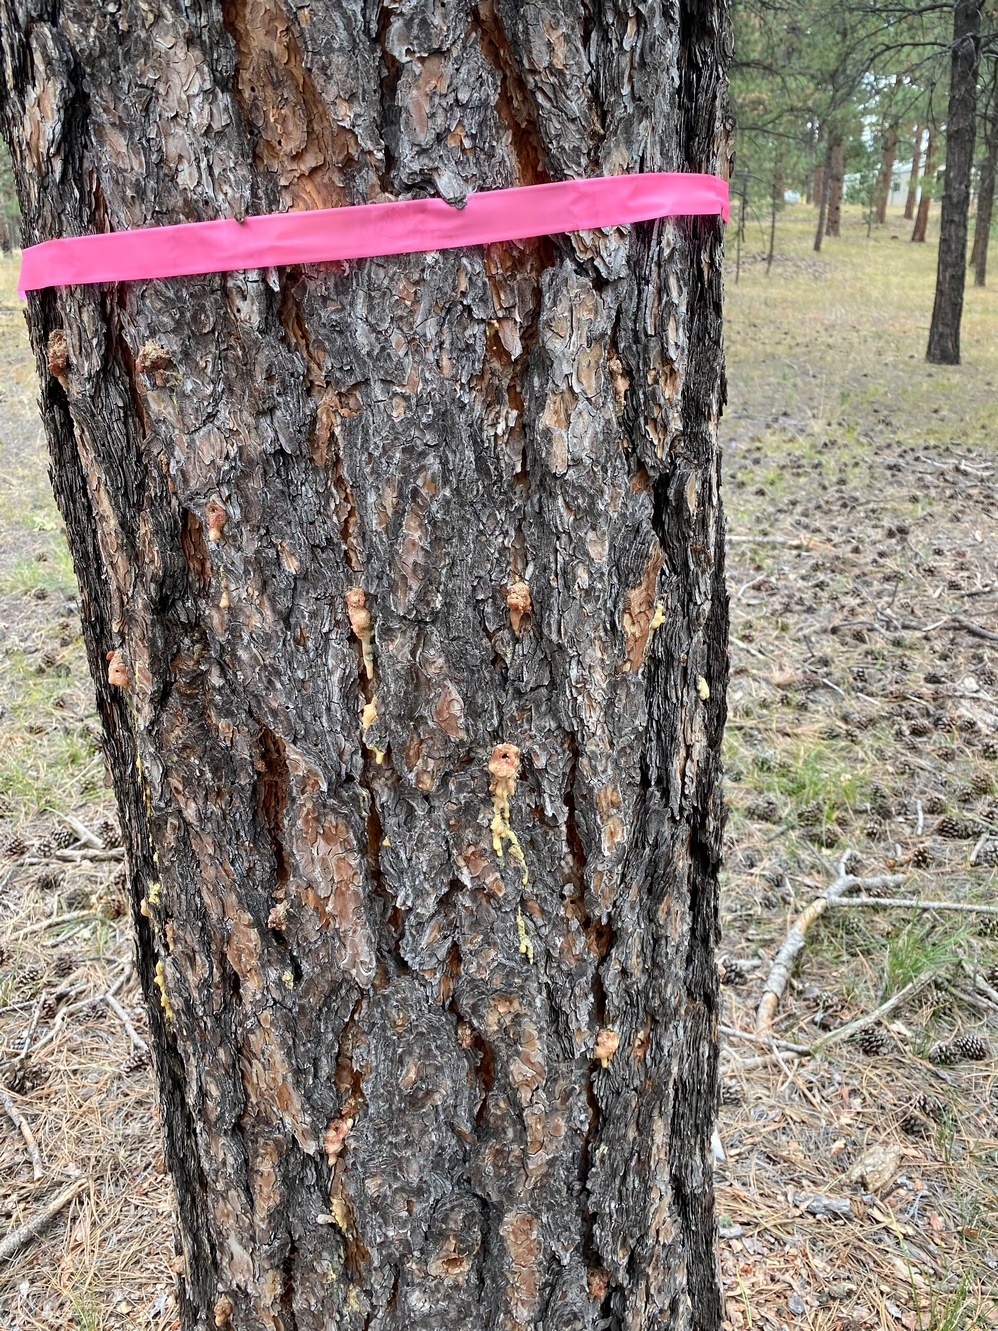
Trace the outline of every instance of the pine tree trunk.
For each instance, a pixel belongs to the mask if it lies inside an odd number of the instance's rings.
[[[918,189],[918,181],[921,158],[921,149],[924,127],[920,124],[917,128],[913,148],[912,164],[908,190],[905,204],[904,215],[905,220],[910,220],[914,218]]]
[[[830,182],[827,213],[826,234],[831,237],[838,237],[840,233],[841,212],[844,178],[843,145],[841,136],[835,136],[830,146],[829,167]]]
[[[935,159],[936,139],[934,129],[930,126],[929,128],[921,190],[911,241],[917,243],[924,243],[926,239],[929,212],[936,181],[936,163]]]
[[[960,364],[960,328],[965,287],[968,219],[976,124],[976,91],[979,58],[982,0],[956,0],[954,7],[954,34],[951,58],[951,76],[947,116],[946,166],[940,217],[940,235],[935,296],[926,359],[931,363]]]
[[[897,133],[895,128],[891,127],[886,131],[882,152],[882,158],[878,182],[876,202],[876,220],[880,225],[885,224],[890,193],[897,143]]]
[[[825,232],[831,186],[831,174],[830,165],[832,150],[831,144],[828,145],[824,165],[820,168],[821,176],[821,191],[818,196],[819,202],[819,211],[816,232],[813,247],[814,252],[820,252]]]
[[[975,271],[975,286],[986,286],[987,262],[996,178],[998,171],[998,66],[993,65],[990,83],[981,115],[984,143],[984,150],[980,166],[974,234],[969,264]]]
[[[718,1331],[721,1315],[714,1254],[710,1138],[716,1087],[716,928],[721,819],[718,767],[726,681],[726,609],[716,421],[722,402],[720,225],[695,219],[470,250],[32,294],[27,305],[56,489],[81,587],[87,645],[127,847],[140,973],[149,1007],[185,1265],[180,1302],[184,1331],[384,1331],[496,1328]],[[583,19],[578,6],[393,2],[376,21],[358,0],[287,11],[273,0],[231,0],[187,10],[124,0],[117,18],[83,0],[0,0],[8,94],[3,110],[29,243],[63,235],[267,211],[504,186],[629,169],[728,171],[723,71],[730,29],[724,0],[682,0],[677,9],[609,2]]]
[[[987,150],[981,166],[980,180],[973,246],[972,262],[975,274],[974,280],[975,286],[982,287],[986,286],[987,264],[996,180],[998,173],[998,109],[994,108],[986,121]]]
[[[825,169],[825,164],[821,163],[815,166],[812,193],[808,201],[820,207],[824,199]]]

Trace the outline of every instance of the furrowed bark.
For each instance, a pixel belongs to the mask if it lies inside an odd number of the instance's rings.
[[[150,1015],[183,1254],[184,1331],[514,1327],[714,1330],[720,1326],[709,1141],[716,1089],[716,935],[727,623],[716,423],[723,399],[720,224],[711,218],[462,251],[31,294],[27,304],[55,485],[81,587],[87,645],[127,844],[139,966]],[[0,0],[6,85],[2,127],[14,157],[27,243],[89,231],[438,193],[458,203],[466,191],[623,170],[728,171],[723,69],[731,37],[722,0],[600,4],[582,25],[574,6],[319,0],[296,13],[271,0],[121,6],[114,21],[81,0]]]

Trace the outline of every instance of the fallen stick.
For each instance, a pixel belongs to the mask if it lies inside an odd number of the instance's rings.
[[[871,1026],[890,1014],[909,999],[926,987],[936,978],[936,972],[927,972],[910,982],[890,998],[869,1013],[863,1014],[836,1028],[814,1043],[813,1050],[814,1054],[822,1053],[831,1045],[848,1039],[861,1030]]]
[[[769,1049],[778,1048],[783,1051],[806,1056],[811,1053],[811,1047],[784,1040],[767,1034],[746,1031],[721,1023],[717,1026],[719,1033],[725,1036],[763,1045]]]
[[[872,888],[901,885],[905,880],[899,874],[863,878],[848,874],[845,867],[855,853],[849,849],[841,858],[835,880],[795,920],[773,961],[756,1016],[756,1033],[764,1035],[771,1031],[776,1011],[797,960],[804,948],[808,931],[830,906],[836,905],[851,892],[860,888]]]
[[[139,1051],[145,1053],[149,1053],[149,1047],[147,1043],[137,1032],[126,1011],[112,993],[108,992],[103,995],[106,1004],[121,1022],[134,1048]]]
[[[92,911],[78,911],[50,917],[27,926],[14,935],[12,941],[18,941],[33,934],[45,931],[52,928],[81,921],[100,918],[99,913]]]
[[[965,973],[977,989],[993,1003],[998,1005],[998,993],[976,970],[968,961],[962,961],[961,966]]]
[[[918,898],[872,897],[859,896],[847,898],[848,906],[912,908],[924,910],[954,911],[992,916],[998,916],[998,906],[992,906],[946,901],[928,901]]]
[[[6,1090],[0,1087],[0,1102],[11,1121],[20,1133],[24,1141],[29,1159],[32,1165],[34,1180],[38,1181],[44,1177],[44,1171],[39,1150],[30,1127],[15,1105]]]
[[[82,822],[69,814],[61,814],[61,818],[75,834],[80,842],[99,850],[105,848],[103,841]]]
[[[43,1209],[23,1225],[12,1231],[0,1242],[0,1261],[12,1258],[41,1232],[47,1224],[52,1219],[72,1201],[87,1185],[88,1179],[82,1178],[77,1180],[45,1205]]]

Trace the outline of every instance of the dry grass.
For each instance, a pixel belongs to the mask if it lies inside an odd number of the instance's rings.
[[[980,903],[997,901],[996,849],[965,834],[998,823],[998,644],[940,625],[953,613],[998,633],[998,463],[993,382],[998,374],[998,294],[969,291],[962,368],[928,370],[923,360],[934,278],[935,246],[910,247],[898,222],[868,240],[857,213],[846,212],[844,234],[817,259],[810,253],[810,209],[780,219],[780,257],[770,277],[750,261],[728,293],[731,404],[725,421],[727,513],[734,540],[728,561],[733,614],[731,721],[727,741],[730,816],[724,894],[724,1023],[751,1032],[767,966],[794,916],[829,880],[844,849],[855,847],[867,872],[903,872],[908,894]],[[853,1041],[808,1058],[726,1038],[718,1191],[729,1327],[944,1331],[998,1325],[998,1091],[995,1059],[937,1068],[926,1057],[934,1040],[972,1031],[998,1047],[997,1010],[960,965],[968,960],[981,976],[998,962],[998,933],[984,917],[841,906],[818,922],[776,1019],[779,1038],[803,1047],[920,977],[930,976],[916,998],[886,1019],[887,1051],[868,1055]],[[37,1013],[33,1041],[50,1040],[27,1064],[15,1102],[36,1131],[47,1176],[35,1184],[21,1137],[0,1119],[0,1203],[12,1228],[80,1170],[91,1183],[71,1209],[0,1275],[0,1307],[12,1329],[171,1327],[171,1220],[148,1070],[123,1071],[132,1049],[123,1027],[104,1005],[57,1014],[108,988],[129,952],[109,861],[58,862],[59,883],[30,855],[0,865],[0,1061],[12,1062]],[[107,812],[71,584],[32,410],[32,377],[8,264],[0,267],[0,603],[6,653],[0,663],[0,840],[22,831],[36,853],[67,809],[95,824]],[[89,917],[24,934],[46,916],[65,912]],[[133,979],[119,997],[144,1033]],[[813,1214],[815,1197],[839,1205],[839,1218]],[[962,839],[939,835],[942,817],[953,819]],[[62,985],[72,993],[41,1006]]]
[[[845,849],[856,848],[865,873],[902,873],[900,895],[994,904],[998,897],[998,835],[972,853],[990,824],[998,834],[998,644],[940,625],[954,614],[998,633],[998,457],[993,379],[998,375],[998,295],[969,290],[961,368],[927,367],[924,361],[936,250],[889,238],[909,234],[896,222],[869,240],[855,212],[818,259],[810,253],[812,212],[802,208],[780,224],[782,257],[767,279],[762,263],[748,263],[728,290],[730,406],[725,422],[733,644],[727,759],[730,817],[723,903],[728,971],[723,1020],[751,1032],[769,962],[797,912],[820,893]],[[982,975],[998,962],[998,932],[992,917],[842,906],[818,922],[779,1013],[777,1036],[803,1047],[924,975],[933,979],[885,1023],[886,1052],[866,1054],[852,1041],[813,1058],[760,1057],[759,1045],[728,1039],[719,1132],[728,1159],[718,1170],[722,1262],[730,1327],[891,1328],[942,1331],[998,1325],[998,1096],[995,1058],[937,1068],[926,1057],[935,1040],[976,1032],[998,1054],[998,1010],[960,967],[967,960]],[[815,1197],[849,1204],[845,1218],[807,1212]],[[865,1183],[850,1168],[872,1161]]]

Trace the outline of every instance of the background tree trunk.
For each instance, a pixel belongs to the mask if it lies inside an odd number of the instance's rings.
[[[926,238],[929,213],[936,180],[936,165],[935,161],[936,137],[934,129],[929,127],[921,189],[911,240],[917,243],[924,243]]]
[[[913,146],[912,157],[912,164],[908,190],[903,215],[906,220],[912,220],[914,216],[918,189],[918,181],[924,128],[920,123],[916,130]]]
[[[876,206],[876,221],[880,224],[885,224],[888,204],[890,194],[897,143],[897,127],[891,126],[886,131],[882,151],[882,157],[877,187]]]
[[[808,202],[812,202],[820,208],[825,198],[824,188],[825,182],[825,163],[823,162],[817,165],[814,170],[814,179],[812,195]]]
[[[814,252],[820,252],[825,231],[831,185],[830,161],[832,152],[831,142],[826,150],[826,156],[824,164],[821,170],[821,191],[818,196],[819,202],[819,211],[816,232],[813,247]]]
[[[826,234],[832,237],[840,236],[841,209],[844,179],[843,144],[841,134],[836,134],[830,143],[829,166],[829,190],[827,211]]]
[[[970,264],[975,269],[975,286],[986,286],[987,263],[996,179],[998,171],[998,64],[994,64],[992,72],[991,82],[982,123],[984,131],[985,149],[981,164],[974,234]]]
[[[927,350],[927,360],[932,363],[960,364],[960,327],[965,286],[968,216],[976,124],[976,92],[982,0],[956,0],[954,7],[954,34],[951,61],[951,77],[947,116],[946,162],[940,218],[940,235],[935,298]]]
[[[27,304],[55,485],[80,583],[86,639],[127,846],[139,965],[154,1033],[167,1158],[176,1186],[183,1253],[182,1324],[186,1330],[507,1328],[718,1329],[710,1139],[716,1087],[716,897],[721,828],[718,770],[726,676],[726,614],[716,421],[722,403],[720,226],[713,218],[460,251],[32,294]],[[397,0],[374,20],[360,0],[317,0],[295,17],[272,0],[151,6],[123,0],[116,22],[84,0],[0,0],[7,93],[2,116],[19,186],[26,244],[65,234],[408,196],[643,168],[727,172],[722,53],[731,47],[724,0],[682,0],[677,9],[607,3],[583,20],[577,7]]]

